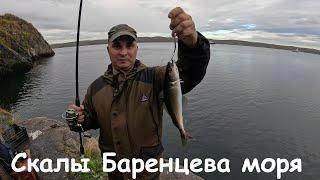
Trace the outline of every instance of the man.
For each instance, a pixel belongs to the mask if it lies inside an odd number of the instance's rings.
[[[100,128],[99,146],[102,152],[116,152],[117,158],[114,160],[138,158],[146,160],[150,158],[158,158],[162,157],[163,148],[161,143],[162,133],[163,93],[163,86],[166,67],[147,67],[138,60],[136,58],[138,48],[136,31],[127,25],[122,24],[112,27],[108,34],[108,44],[107,49],[110,57],[111,63],[104,75],[95,80],[89,87],[82,105],[79,107],[72,105],[68,107],[77,111],[79,115],[78,119],[85,130]],[[180,77],[184,82],[182,85],[182,92],[186,93],[193,89],[204,77],[210,57],[210,49],[208,40],[202,35],[196,31],[194,23],[190,15],[184,12],[181,8],[177,7],[170,11],[168,16],[171,20],[170,27],[172,33],[177,35],[178,39],[178,60],[177,64],[179,68]],[[108,174],[109,179],[129,179],[132,174],[122,174],[117,171]],[[143,172],[138,175],[138,179],[157,179],[160,173],[149,173]]]

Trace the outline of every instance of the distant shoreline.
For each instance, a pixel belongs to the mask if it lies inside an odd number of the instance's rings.
[[[276,49],[287,50],[295,52],[302,52],[307,53],[316,54],[320,55],[320,50],[316,49],[308,48],[293,46],[280,45],[264,43],[235,40],[214,40],[210,39],[210,44],[223,44],[232,45],[247,46],[256,47],[269,48]],[[142,43],[157,42],[172,42],[172,38],[164,37],[141,37],[137,40]],[[80,46],[97,45],[101,44],[105,44],[107,43],[107,39],[103,39],[101,40],[90,40],[80,41]],[[68,43],[63,43],[51,44],[52,49],[53,48],[59,48],[72,47],[76,46],[76,42],[66,42]]]

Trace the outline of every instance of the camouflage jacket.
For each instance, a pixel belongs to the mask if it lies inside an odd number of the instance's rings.
[[[138,60],[136,60],[133,70],[126,75],[114,75],[112,69],[112,65],[109,65],[107,70],[104,75],[98,78],[89,86],[83,102],[85,109],[86,116],[83,125],[84,129],[100,129],[99,146],[102,152],[116,152],[118,159],[127,158],[143,158],[145,159],[158,156],[163,150],[161,143],[162,131],[163,97],[163,86],[166,66],[147,67]],[[198,32],[198,40],[195,47],[189,48],[180,41],[178,43],[178,58],[177,65],[179,69],[180,77],[184,82],[182,85],[182,92],[186,93],[193,89],[204,77],[210,57],[210,46],[208,40]]]

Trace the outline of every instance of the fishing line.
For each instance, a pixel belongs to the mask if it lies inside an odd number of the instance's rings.
[[[171,59],[170,60],[173,64],[174,62],[174,60],[173,59],[176,53],[176,47],[177,41],[176,43],[177,40],[175,39],[177,39],[175,34],[173,35],[174,43],[174,48]]]

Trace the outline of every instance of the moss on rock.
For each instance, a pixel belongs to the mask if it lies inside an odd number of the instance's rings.
[[[11,14],[0,15],[0,69],[4,69],[0,74],[0,79],[8,75],[20,73],[27,71],[32,67],[33,61],[37,60],[43,57],[49,57],[55,54],[49,44],[45,41],[43,37],[34,26],[30,23],[18,17]]]
[[[0,109],[0,133],[2,133],[11,125],[15,123],[15,120],[13,115],[7,111],[1,108]]]

